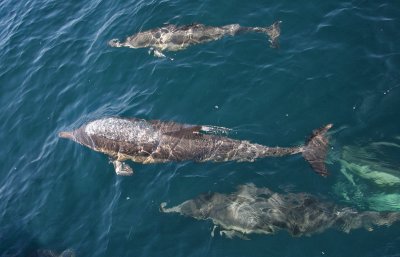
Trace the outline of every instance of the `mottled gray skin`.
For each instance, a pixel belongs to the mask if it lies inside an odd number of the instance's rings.
[[[314,132],[305,146],[293,147],[269,147],[243,140],[235,140],[227,137],[203,133],[203,126],[195,126],[155,120],[130,119],[111,117],[92,121],[71,132],[60,132],[59,137],[68,138],[92,149],[106,154],[118,162],[114,164],[117,170],[130,169],[123,161],[128,160],[144,164],[155,163],[186,161],[205,162],[205,161],[222,162],[228,161],[251,162],[263,157],[291,155],[301,153],[316,171],[322,175],[328,175],[324,162],[327,149],[328,141],[325,137],[325,133],[332,125],[330,124]]]
[[[229,237],[236,235],[240,237],[253,233],[260,234],[273,234],[280,230],[286,230],[293,236],[309,235],[321,232],[329,228],[335,228],[348,233],[351,229],[364,228],[371,231],[374,225],[390,225],[394,222],[400,219],[400,212],[382,212],[382,213],[371,211],[360,212],[354,209],[338,206],[332,203],[321,201],[317,198],[309,194],[303,193],[293,194],[295,193],[283,194],[275,193],[266,188],[256,188],[253,184],[240,186],[237,192],[230,194],[211,193],[200,196],[192,200],[186,201],[176,207],[166,208],[165,203],[161,204],[161,212],[176,213],[202,220],[210,219],[216,225],[225,230],[220,233]]]
[[[38,250],[37,252],[37,256],[40,257],[74,257],[76,256],[74,251],[70,249],[68,249],[60,253],[56,253],[55,251],[51,250]]]
[[[241,33],[248,32],[254,32],[263,33],[269,36],[271,45],[271,47],[278,47],[278,38],[280,34],[280,21],[278,21],[268,27],[243,27],[238,24],[234,24],[218,27],[206,26],[202,24],[196,24],[181,26],[169,25],[164,27],[153,29],[148,31],[140,32],[129,37],[123,42],[121,42],[117,39],[113,39],[109,41],[109,45],[113,47],[145,48],[154,48],[160,52],[165,51],[176,51],[185,49],[189,46],[197,44],[206,43],[211,41],[218,40],[226,36],[234,36]]]

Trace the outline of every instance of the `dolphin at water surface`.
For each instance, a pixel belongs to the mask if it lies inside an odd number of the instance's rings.
[[[113,47],[144,48],[149,48],[154,51],[154,55],[158,57],[165,57],[162,51],[177,51],[185,49],[189,46],[208,42],[218,40],[226,36],[234,36],[243,33],[250,32],[265,33],[268,37],[272,48],[278,47],[278,39],[280,35],[280,21],[278,21],[267,27],[245,27],[238,24],[233,24],[217,27],[208,26],[201,24],[194,24],[181,26],[169,25],[159,28],[137,33],[131,36],[127,37],[125,41],[121,42],[117,39],[113,39],[109,41],[109,45]]]
[[[327,152],[328,141],[325,134],[332,127],[332,123],[314,131],[305,145],[293,147],[269,147],[243,140],[235,140],[228,137],[212,134],[212,127],[208,126],[180,124],[173,122],[167,122],[156,120],[147,120],[132,118],[107,117],[88,122],[74,131],[58,133],[61,138],[67,138],[88,147],[93,150],[107,154],[111,157],[117,175],[132,175],[133,169],[123,161],[128,160],[144,164],[185,161],[205,162],[210,161],[217,162],[236,161],[241,162],[245,161],[252,162],[259,158],[274,157],[297,154],[302,154],[316,172],[324,176],[329,175],[324,162]]]
[[[252,183],[238,187],[238,191],[230,194],[210,193],[201,195],[194,199],[186,201],[174,207],[166,208],[166,203],[162,203],[160,207],[160,211],[166,213],[178,213],[182,215],[192,217],[199,220],[212,220],[213,223],[221,228],[220,234],[231,238],[235,236],[245,239],[247,234],[273,234],[280,230],[286,230],[293,236],[309,235],[323,231],[329,228],[335,228],[348,233],[351,229],[362,228],[372,231],[374,226],[390,225],[400,219],[400,212],[390,212],[358,211],[352,208],[339,206],[333,203],[322,201],[312,195],[304,193],[295,193],[283,194],[275,193],[267,188],[257,188]]]

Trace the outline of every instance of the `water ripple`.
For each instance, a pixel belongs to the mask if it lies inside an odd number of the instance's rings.
[[[77,256],[221,256],[261,256],[265,255],[284,256],[302,252],[304,256],[320,256],[322,251],[335,255],[368,256],[380,249],[379,256],[398,252],[396,241],[397,226],[376,231],[367,238],[362,232],[344,236],[330,233],[310,238],[294,240],[283,233],[273,237],[256,237],[249,241],[227,240],[220,237],[210,238],[212,224],[176,216],[165,216],[158,212],[159,203],[165,201],[175,204],[207,191],[231,192],[239,184],[251,182],[277,190],[308,191],[332,196],[331,180],[322,181],[311,173],[300,157],[262,160],[253,163],[195,164],[190,162],[153,165],[132,164],[136,174],[129,178],[116,177],[112,167],[105,156],[57,137],[58,131],[75,128],[90,120],[105,116],[136,116],[149,119],[161,119],[196,124],[207,124],[235,129],[231,137],[271,145],[293,145],[302,143],[311,130],[327,122],[332,122],[347,129],[334,135],[338,145],[350,144],[355,138],[378,139],[398,135],[399,97],[399,64],[398,4],[357,1],[326,2],[302,4],[288,1],[267,3],[235,1],[229,4],[212,1],[191,2],[178,0],[118,2],[94,0],[84,2],[43,0],[19,2],[4,0],[0,6],[0,104],[2,108],[0,115],[0,163],[0,229],[8,229],[12,243],[6,250],[21,247],[22,256],[34,248],[77,249]],[[278,19],[282,21],[281,49],[270,49],[265,36],[256,34],[240,35],[166,54],[175,60],[154,58],[146,49],[111,49],[106,43],[112,38],[121,38],[168,23],[180,25],[199,22],[211,25],[238,23],[248,26],[265,26]],[[368,244],[343,247],[348,239]],[[23,245],[13,235],[26,239]],[[337,167],[332,165],[334,176],[338,176]]]

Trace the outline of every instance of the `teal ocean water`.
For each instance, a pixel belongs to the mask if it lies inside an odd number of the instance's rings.
[[[309,3],[290,1],[192,1],[176,0],[154,1],[107,1],[99,0],[77,1],[30,0],[24,1],[3,0],[0,4],[0,231],[0,256],[34,256],[36,249],[73,250],[79,256],[400,256],[400,223],[370,231],[359,229],[348,234],[331,229],[309,237],[294,238],[284,231],[271,236],[251,235],[250,240],[230,239],[217,235],[211,238],[212,222],[159,213],[160,202],[174,205],[205,192],[233,192],[238,185],[252,183],[280,192],[308,192],[338,203],[362,209],[400,210],[400,186],[381,184],[356,175],[351,182],[343,173],[343,150],[368,146],[389,146],[378,150],[381,157],[373,159],[379,169],[381,160],[391,168],[392,175],[399,177],[400,95],[400,3],[395,1],[316,1]],[[317,176],[300,156],[264,159],[251,163],[194,163],[190,162],[144,165],[132,164],[136,173],[131,177],[117,177],[106,156],[56,136],[59,131],[73,129],[87,121],[105,116],[117,116],[167,120],[192,124],[205,124],[233,128],[229,136],[272,146],[290,146],[303,143],[312,130],[328,123],[333,123],[329,161],[330,177],[324,178]],[[191,47],[183,51],[166,53],[173,61],[150,56],[147,49],[110,48],[106,43],[113,38],[124,38],[139,31],[161,26],[165,23],[181,25],[197,22],[215,26],[237,23],[247,26],[265,26],[277,20],[283,21],[279,49],[271,49],[264,34],[245,34]],[[379,202],[375,196],[392,195],[389,202]]]

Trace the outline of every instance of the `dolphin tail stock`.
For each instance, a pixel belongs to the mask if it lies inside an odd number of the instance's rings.
[[[318,174],[325,177],[329,175],[329,173],[325,165],[325,161],[327,154],[328,147],[329,141],[326,135],[327,131],[334,125],[328,124],[313,131],[312,135],[306,140],[306,144],[303,148],[302,155],[304,157],[314,170]]]
[[[271,48],[279,48],[279,44],[278,39],[280,35],[281,30],[280,27],[280,23],[282,23],[282,21],[276,21],[271,25],[265,28],[264,27],[264,32],[266,33],[269,38],[269,40]]]

